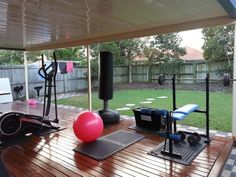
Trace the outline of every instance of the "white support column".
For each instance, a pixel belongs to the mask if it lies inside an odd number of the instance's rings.
[[[236,82],[233,82],[233,95],[232,98],[233,96],[232,104],[233,102],[232,107],[232,134],[235,141],[236,139]],[[236,22],[234,25],[234,51],[233,66],[233,77],[231,78],[235,79],[236,77]]]
[[[27,54],[24,50],[23,54],[24,58],[24,64],[25,78],[25,92],[26,100],[30,99],[29,98],[29,89],[28,85],[29,87],[28,74],[28,63],[27,58]]]
[[[87,67],[88,81],[88,109],[91,110],[92,110],[92,105],[91,90],[91,71],[90,56],[90,47],[91,46],[87,45]]]

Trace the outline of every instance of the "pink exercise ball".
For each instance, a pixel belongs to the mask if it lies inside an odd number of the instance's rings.
[[[83,142],[89,142],[94,141],[99,137],[101,136],[103,129],[103,122],[101,118],[98,114],[91,111],[84,111],[80,113],[79,113],[75,119],[73,125],[73,130],[76,137]]]

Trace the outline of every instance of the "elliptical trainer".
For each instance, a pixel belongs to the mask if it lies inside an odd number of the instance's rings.
[[[56,86],[56,79],[57,69],[58,65],[55,53],[53,53],[54,62],[52,62],[48,67],[44,62],[44,57],[42,54],[42,67],[39,69],[38,74],[45,79],[45,90],[44,97],[43,112],[43,116],[39,116],[18,112],[8,112],[1,114],[0,115],[0,140],[2,143],[12,138],[30,133],[40,135],[40,131],[42,133],[46,131],[54,129],[55,131],[59,130],[59,127],[57,126],[52,125],[52,123],[58,123],[59,121],[57,115],[57,109]],[[55,112],[55,119],[51,120],[49,118],[50,109],[51,105],[51,100],[52,88],[54,88],[54,92]]]

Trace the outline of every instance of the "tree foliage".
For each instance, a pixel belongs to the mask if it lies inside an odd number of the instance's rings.
[[[186,54],[186,49],[182,47],[180,47],[181,40],[182,40],[178,34],[179,33],[172,33],[168,34],[163,34],[155,36],[150,42],[150,47],[148,51],[148,54],[152,56],[152,60],[160,62],[160,61],[164,61],[164,62],[177,59],[180,59],[180,57]]]
[[[85,49],[82,47],[72,47],[70,48],[65,48],[55,49],[56,54],[58,58],[58,59],[63,60],[79,61],[81,64],[85,64],[86,62],[86,58],[84,53]]]
[[[230,66],[231,65],[230,60],[234,59],[233,58],[234,34],[234,26],[232,25],[228,25],[230,26],[214,27],[204,28],[202,31],[204,42],[203,48],[204,52],[203,54],[205,59],[209,61],[226,60],[228,61],[228,66]]]
[[[133,59],[137,56],[142,53],[142,51],[144,44],[142,40],[138,38],[134,38],[136,39],[131,39],[116,41],[109,42],[92,45],[91,48],[92,57],[97,60],[99,55],[99,52],[102,51],[109,51],[113,53],[114,57],[114,64],[116,65],[127,64],[132,63]]]
[[[19,51],[2,50],[0,50],[0,51],[0,63],[1,65],[8,64],[22,64],[24,63],[23,56],[23,52]]]
[[[181,58],[180,57],[186,54],[186,49],[182,47],[180,47],[181,40],[182,40],[178,33],[172,33],[168,34],[164,34],[155,36],[149,40],[150,44],[145,46],[143,51],[146,58],[148,58],[148,62],[150,66],[155,63],[160,65],[160,72],[165,74],[169,74],[178,73],[183,61],[179,59]]]
[[[140,55],[141,55],[143,49],[145,45],[145,41],[140,39],[141,38],[137,38],[133,39],[129,39],[115,42],[120,50],[120,55],[127,65],[128,64],[132,64],[134,58]]]

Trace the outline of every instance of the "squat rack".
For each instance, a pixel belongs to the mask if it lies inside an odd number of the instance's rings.
[[[208,143],[210,143],[211,139],[210,140],[209,127],[209,73],[206,74],[205,83],[205,99],[206,105],[205,110],[196,110],[192,112],[203,113],[204,113],[206,118],[206,130],[205,134],[202,134],[200,135],[206,138],[205,142]],[[173,111],[177,109],[176,104],[176,75],[174,74],[172,78],[172,89],[173,105]],[[173,121],[174,128],[174,132],[177,132],[176,121]]]

